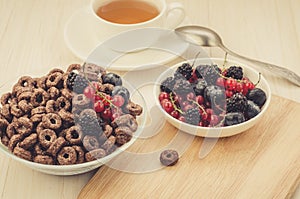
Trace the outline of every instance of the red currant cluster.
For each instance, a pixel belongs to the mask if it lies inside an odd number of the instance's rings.
[[[92,82],[91,84],[84,89],[84,95],[88,98],[94,103],[94,107],[95,111],[101,115],[102,119],[106,120],[110,120],[112,121],[117,118],[123,114],[122,108],[121,108],[125,103],[125,99],[120,95],[116,95],[112,96],[104,92],[101,92],[100,89],[101,84],[98,82]]]

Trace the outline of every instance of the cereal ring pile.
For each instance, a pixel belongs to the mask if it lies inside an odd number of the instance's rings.
[[[129,91],[123,86],[121,77],[113,73],[109,73],[102,67],[92,64],[85,63],[84,67],[78,64],[73,64],[69,66],[66,72],[60,69],[53,69],[46,76],[35,78],[28,76],[22,76],[13,87],[11,92],[6,93],[1,96],[0,121],[0,133],[1,143],[7,147],[13,154],[21,158],[38,163],[53,165],[65,165],[78,164],[98,159],[110,154],[117,148],[130,141],[138,126],[136,119],[141,114],[143,110],[141,106],[131,101]]]

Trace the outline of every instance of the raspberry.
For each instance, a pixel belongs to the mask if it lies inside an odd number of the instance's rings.
[[[232,97],[227,99],[227,105],[226,103],[227,112],[239,112],[244,113],[247,107],[247,99],[244,95],[240,93],[237,93],[232,96]]]
[[[240,80],[243,78],[243,71],[242,67],[238,66],[233,66],[229,67],[226,71],[226,77],[231,77],[235,79]]]
[[[198,108],[191,108],[186,111],[185,121],[190,124],[194,125],[198,125],[201,119],[201,118]]]

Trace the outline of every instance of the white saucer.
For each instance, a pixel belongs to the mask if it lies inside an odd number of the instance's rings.
[[[84,61],[89,61],[91,55],[95,54],[95,51],[104,44],[111,44],[114,48],[116,35],[109,39],[99,39],[94,32],[87,22],[90,20],[93,20],[88,8],[82,8],[73,15],[68,21],[65,27],[64,36],[65,42],[68,48],[78,57]],[[123,52],[121,57],[116,60],[109,66],[111,70],[127,71],[132,70],[151,69],[149,68],[157,67],[158,65],[167,63],[184,53],[187,49],[189,45],[181,40],[174,38],[175,32],[172,37],[169,37],[163,41],[155,42],[164,47],[161,49],[170,49],[175,50],[169,52],[155,48],[156,49],[147,49],[126,53]],[[149,34],[156,34],[154,32]],[[144,38],[144,36],[139,36]]]

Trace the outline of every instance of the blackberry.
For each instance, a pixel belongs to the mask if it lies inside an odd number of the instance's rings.
[[[240,80],[243,78],[243,71],[242,67],[238,66],[230,66],[226,71],[226,77],[231,77],[235,79]]]
[[[245,118],[243,114],[239,112],[230,112],[232,113],[227,113],[225,116],[224,120],[224,124],[225,126],[229,126],[241,123],[245,121]]]
[[[175,83],[173,91],[178,95],[183,96],[184,96],[189,93],[194,92],[192,87],[189,81],[188,81],[184,79],[177,79]]]
[[[254,117],[260,113],[260,109],[258,105],[257,105],[252,101],[248,100],[247,103],[247,108],[245,112],[245,116],[247,120],[248,118],[248,120]]]
[[[183,77],[187,80],[189,80],[192,76],[193,70],[192,66],[188,63],[184,63],[180,66],[179,66],[174,74],[175,77],[181,78]]]
[[[167,78],[162,82],[160,86],[160,90],[163,92],[167,92],[168,93],[172,92],[173,89],[175,84],[175,81],[173,77],[169,77]]]
[[[204,78],[208,85],[215,85],[216,81],[220,76],[221,71],[219,67],[216,65],[200,65],[196,67],[196,71],[195,72],[197,77],[200,78]]]
[[[119,95],[123,97],[125,101],[124,104],[124,105],[128,104],[130,97],[130,93],[127,88],[126,88],[123,86],[115,86],[112,92],[112,96]]]
[[[84,134],[95,135],[101,135],[103,132],[103,130],[100,125],[100,122],[103,123],[101,122],[103,121],[99,121],[97,116],[95,112],[95,114],[91,114],[87,112],[83,111],[80,115],[80,116],[78,121]]]
[[[198,125],[201,119],[201,118],[198,108],[190,108],[192,109],[189,109],[186,111],[185,120],[187,123],[194,125]]]
[[[246,94],[247,99],[252,101],[260,107],[262,107],[266,101],[266,94],[262,89],[258,88],[255,88],[251,90],[247,93],[247,96]]]
[[[88,80],[87,80],[82,76],[73,72],[70,72],[68,76],[67,83],[68,88],[73,91],[77,93],[83,93],[83,90],[87,87],[89,83]]]
[[[203,79],[198,79],[198,80],[193,86],[194,91],[196,95],[202,95],[202,96],[204,95],[204,91],[207,86],[207,84],[205,80]]]
[[[246,111],[247,105],[247,99],[244,95],[240,93],[237,93],[232,96],[232,97],[227,99],[227,102],[226,106],[227,112],[239,112],[244,113]]]

